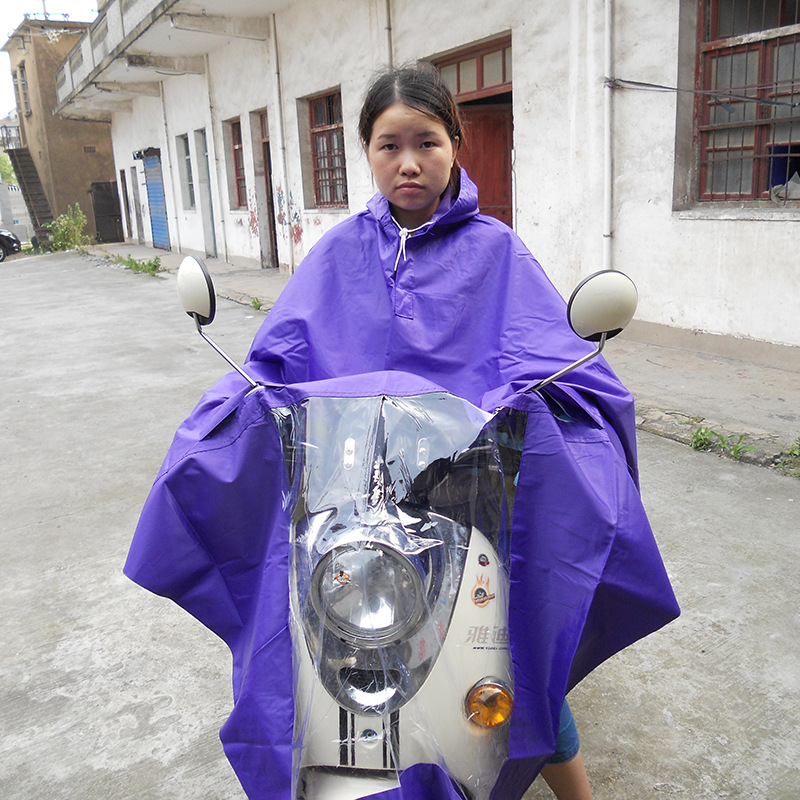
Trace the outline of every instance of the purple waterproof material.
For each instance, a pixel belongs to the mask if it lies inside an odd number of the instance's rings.
[[[280,438],[270,411],[312,396],[406,396],[446,390],[488,411],[509,406],[529,413],[513,517],[509,625],[515,684],[509,758],[492,796],[506,800],[520,797],[554,748],[563,694],[608,656],[672,620],[679,612],[637,491],[634,419],[631,398],[601,358],[547,388],[547,400],[524,389],[586,353],[590,347],[568,329],[564,302],[516,235],[500,222],[478,215],[476,188],[462,171],[462,189],[456,200],[445,198],[427,227],[401,244],[401,235],[382,196],[330,232],[313,248],[258,332],[248,357],[247,370],[267,387],[252,391],[235,372],[209,390],[178,432],[142,513],[124,570],[128,576],[153,592],[173,599],[226,641],[233,654],[234,710],[220,733],[225,750],[249,798],[274,800],[291,798],[293,704],[288,582],[289,524],[282,504],[287,488]],[[401,788],[378,795],[393,800],[438,800],[460,796],[440,767],[420,765],[403,773]]]

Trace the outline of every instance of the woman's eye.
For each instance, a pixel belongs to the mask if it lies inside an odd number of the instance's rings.
[[[397,145],[392,143],[386,143],[388,144],[383,145],[381,149],[384,150],[389,151],[393,151],[397,149]]]
[[[431,141],[427,141],[422,143],[421,147],[425,149],[429,149],[433,148],[437,146],[435,142]]]

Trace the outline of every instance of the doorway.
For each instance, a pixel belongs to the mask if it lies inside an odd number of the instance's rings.
[[[101,243],[117,242],[124,241],[124,235],[122,227],[118,190],[116,182],[92,182],[89,191],[91,197],[97,240]]]
[[[124,169],[119,170],[120,181],[119,186],[120,195],[122,196],[126,227],[127,237],[133,238],[131,221],[130,202],[128,193],[126,173]]]
[[[160,149],[152,148],[142,153],[145,177],[146,191],[148,200],[153,246],[160,249],[169,250],[170,244],[166,204],[161,166]]]
[[[130,181],[133,198],[134,211],[136,223],[136,234],[137,242],[140,246],[144,244],[142,209],[140,198],[139,185],[139,179],[136,167],[132,166],[130,168]]]
[[[260,151],[255,154],[255,172],[257,180],[263,174],[263,182],[258,182],[256,187],[258,211],[258,226],[262,268],[275,268],[279,266],[278,254],[277,231],[272,174],[268,114],[265,110],[253,114],[252,123],[253,139],[261,143]]]
[[[492,102],[488,104],[460,104],[465,130],[465,145],[459,152],[459,162],[477,186],[481,213],[497,218],[513,227],[512,200],[512,153],[513,131],[511,96],[508,92],[507,101],[497,102],[498,98],[491,98]]]
[[[506,35],[495,39],[457,51],[434,61],[460,108],[464,121],[465,140],[459,153],[459,162],[478,187],[479,205],[482,213],[498,218],[513,227],[513,133],[511,35]]]

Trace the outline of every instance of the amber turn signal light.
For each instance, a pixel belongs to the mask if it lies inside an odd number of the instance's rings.
[[[510,689],[497,679],[485,679],[474,686],[469,692],[466,699],[466,711],[469,720],[480,727],[493,728],[506,723],[510,718],[513,708],[513,695]]]

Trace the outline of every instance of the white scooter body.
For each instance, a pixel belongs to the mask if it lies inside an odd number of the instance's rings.
[[[300,783],[297,799],[350,800],[398,786],[398,773],[416,763],[439,763],[457,782],[468,787],[475,800],[487,799],[507,755],[508,725],[485,729],[468,720],[465,700],[471,688],[485,677],[493,677],[512,687],[512,677],[507,628],[508,579],[491,544],[478,530],[473,528],[462,579],[451,621],[436,663],[419,691],[395,713],[387,716],[357,715],[343,709],[320,684],[300,626],[293,625],[297,666],[296,708],[305,715],[301,723],[303,734],[299,750]],[[412,658],[425,657],[426,641],[419,635],[409,641]]]

